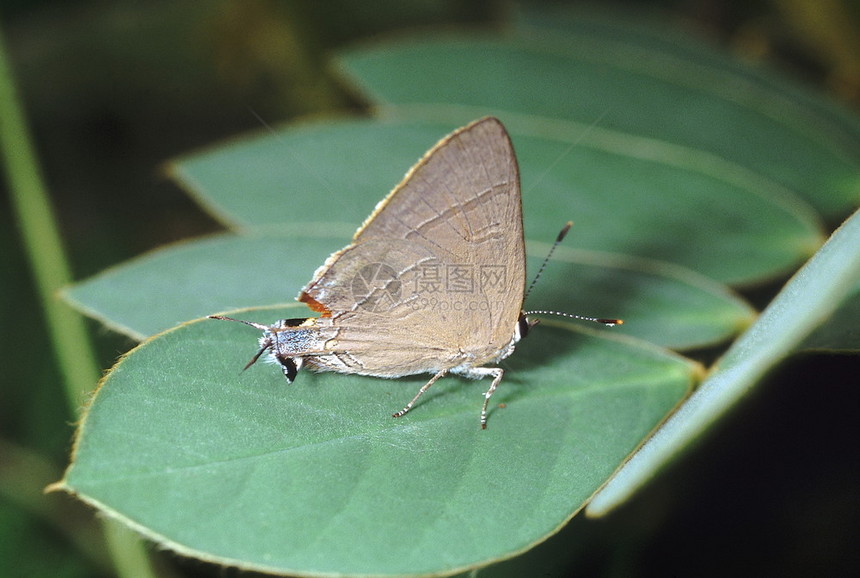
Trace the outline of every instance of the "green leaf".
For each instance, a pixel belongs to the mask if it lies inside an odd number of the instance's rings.
[[[396,117],[430,116],[454,118],[492,113],[509,122],[518,117],[531,124],[543,120],[586,146],[592,139],[626,141],[629,148],[672,147],[708,172],[723,163],[722,172],[752,172],[762,177],[764,189],[778,185],[796,192],[833,220],[854,209],[860,199],[860,141],[819,108],[805,105],[807,94],[789,98],[781,88],[749,83],[747,72],[720,66],[692,51],[682,57],[651,43],[632,45],[618,42],[617,38],[541,29],[535,32],[504,37],[445,34],[417,36],[345,52],[337,58],[341,73],[385,115]]]
[[[804,340],[820,326],[827,323],[842,304],[855,299],[860,279],[860,216],[859,210],[838,229],[821,249],[789,282],[750,328],[729,349],[703,384],[667,422],[613,478],[588,506],[588,514],[600,516],[621,503],[692,442],[757,383],[763,375],[779,362],[802,346]]]
[[[69,303],[115,330],[140,340],[189,320],[215,313],[247,307],[292,303],[295,310],[290,317],[310,316],[311,312],[305,305],[294,301],[294,297],[328,256],[348,243],[349,238],[296,236],[254,236],[220,235],[205,239],[169,246],[107,270],[90,279],[68,288],[61,294]]]
[[[80,427],[74,459],[60,486],[112,516],[122,519],[166,547],[212,561],[263,571],[308,574],[411,574],[453,572],[514,555],[554,533],[575,512],[687,392],[699,371],[697,365],[654,349],[561,328],[538,326],[505,366],[509,369],[494,398],[487,431],[479,429],[481,394],[488,384],[454,378],[441,379],[409,414],[396,420],[389,416],[411,397],[427,377],[387,380],[341,375],[304,373],[288,388],[279,369],[259,363],[240,375],[239,370],[255,350],[253,330],[239,324],[205,320],[164,333],[134,349],[106,376]],[[262,320],[292,313],[288,310],[266,310],[253,316]]]
[[[79,309],[137,340],[170,328],[184,320],[233,309],[289,303],[329,255],[347,243],[345,239],[296,235],[279,237],[226,235],[168,247],[111,269],[66,290],[63,297]],[[687,349],[728,339],[752,321],[754,311],[720,285],[678,268],[615,257],[560,250],[557,259],[548,266],[526,307],[597,316],[625,318],[629,321],[614,332],[644,339],[662,346]],[[311,315],[304,304],[295,303],[291,318]],[[542,245],[530,248],[532,254],[542,259],[548,248]],[[529,259],[529,271],[537,271],[539,259]]]
[[[802,347],[804,350],[817,351],[856,353],[860,352],[860,333],[857,326],[857,321],[860,317],[860,281],[854,290],[853,294],[843,302],[839,308],[833,313],[826,323],[817,328],[804,342]]]
[[[581,133],[570,134],[545,121],[516,121],[509,123],[522,174],[525,231],[528,238],[550,240],[568,219],[574,219],[575,227],[565,244],[573,247],[625,254],[676,263],[725,283],[747,283],[764,280],[799,265],[822,241],[816,220],[805,205],[783,190],[743,170],[723,164],[696,164],[694,153],[630,140],[593,137],[577,146]],[[417,121],[328,123],[299,127],[186,158],[174,164],[171,172],[213,213],[236,228],[280,232],[289,230],[344,231],[354,229],[427,149],[457,125]],[[725,259],[740,247],[756,247],[741,259]]]
[[[542,309],[590,316],[623,318],[625,324],[613,329],[613,333],[635,337],[663,347],[679,350],[692,349],[716,344],[735,336],[753,322],[757,313],[726,287],[684,268],[663,263],[602,253],[583,252],[559,247],[525,305],[526,309]],[[535,271],[539,264],[536,259],[530,261],[530,271]],[[535,248],[531,254],[538,256],[546,253]]]

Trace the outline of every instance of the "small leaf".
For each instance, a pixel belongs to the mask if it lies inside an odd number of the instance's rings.
[[[107,513],[135,526],[163,546],[210,560],[256,570],[305,574],[408,574],[451,572],[507,557],[545,538],[574,514],[615,468],[685,395],[700,369],[685,360],[656,350],[542,325],[520,345],[494,398],[487,431],[478,425],[481,394],[489,384],[450,377],[439,381],[410,413],[399,419],[391,418],[427,377],[387,380],[341,375],[304,373],[289,387],[278,369],[260,363],[242,374],[238,371],[256,349],[254,332],[243,325],[205,320],[164,333],[135,349],[107,374],[80,427],[74,459],[61,485]],[[269,310],[256,314],[264,320],[289,312]]]
[[[292,316],[307,316],[310,312],[305,305],[293,301],[298,292],[330,254],[348,243],[348,238],[289,236],[277,237],[223,235],[166,247],[107,270],[92,278],[64,290],[63,297],[75,307],[118,331],[140,340],[188,320],[219,312],[246,307],[293,303],[297,310]]]
[[[225,235],[168,247],[111,269],[65,290],[64,296],[72,305],[137,340],[158,333],[185,320],[218,312],[290,302],[330,254],[349,242],[344,239],[295,235],[282,237]],[[598,256],[561,250],[547,269],[525,307],[606,317],[626,317],[629,322],[615,332],[636,337],[664,346],[687,349],[728,339],[752,321],[753,311],[724,287],[679,268],[653,264],[602,254]],[[312,314],[303,304],[295,303],[291,318]],[[535,259],[529,259],[529,270],[536,271],[540,263]],[[543,257],[548,249],[543,246],[531,253]]]

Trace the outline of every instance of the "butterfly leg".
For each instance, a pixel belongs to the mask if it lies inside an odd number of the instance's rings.
[[[403,416],[410,410],[418,399],[440,378],[447,374],[448,370],[447,369],[443,369],[433,376],[425,385],[420,388],[418,392],[414,397],[404,408],[398,411],[391,415],[396,418]]]
[[[277,352],[274,357],[280,365],[288,383],[292,383],[294,379],[295,379],[303,361],[301,357],[298,358],[298,363],[292,358]]]
[[[504,370],[499,368],[476,367],[478,368],[471,368],[467,374],[467,377],[479,379],[486,376],[493,376],[493,380],[489,388],[484,394],[484,401],[482,407],[480,420],[482,429],[487,429],[487,414],[489,401],[492,395],[501,381],[504,374]]]

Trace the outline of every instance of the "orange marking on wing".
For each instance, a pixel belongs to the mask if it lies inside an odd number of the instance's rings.
[[[320,313],[322,317],[331,317],[332,313],[325,305],[314,299],[304,292],[302,292],[298,300],[306,304],[314,311]]]

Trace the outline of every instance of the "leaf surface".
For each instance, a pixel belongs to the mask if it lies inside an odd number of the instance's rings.
[[[342,375],[305,373],[289,388],[279,370],[261,363],[240,374],[239,370],[254,350],[252,330],[239,324],[204,320],[164,333],[134,349],[106,376],[81,425],[73,461],[61,486],[109,514],[121,518],[168,548],[213,561],[266,571],[311,574],[337,573],[378,574],[450,572],[506,557],[547,537],[576,512],[614,469],[687,393],[699,370],[694,364],[651,348],[544,325],[521,343],[494,398],[487,431],[479,430],[480,394],[489,384],[449,377],[437,383],[411,412],[397,421],[389,415],[408,400],[426,378],[387,380]],[[288,310],[258,312],[260,319],[289,314]]]

